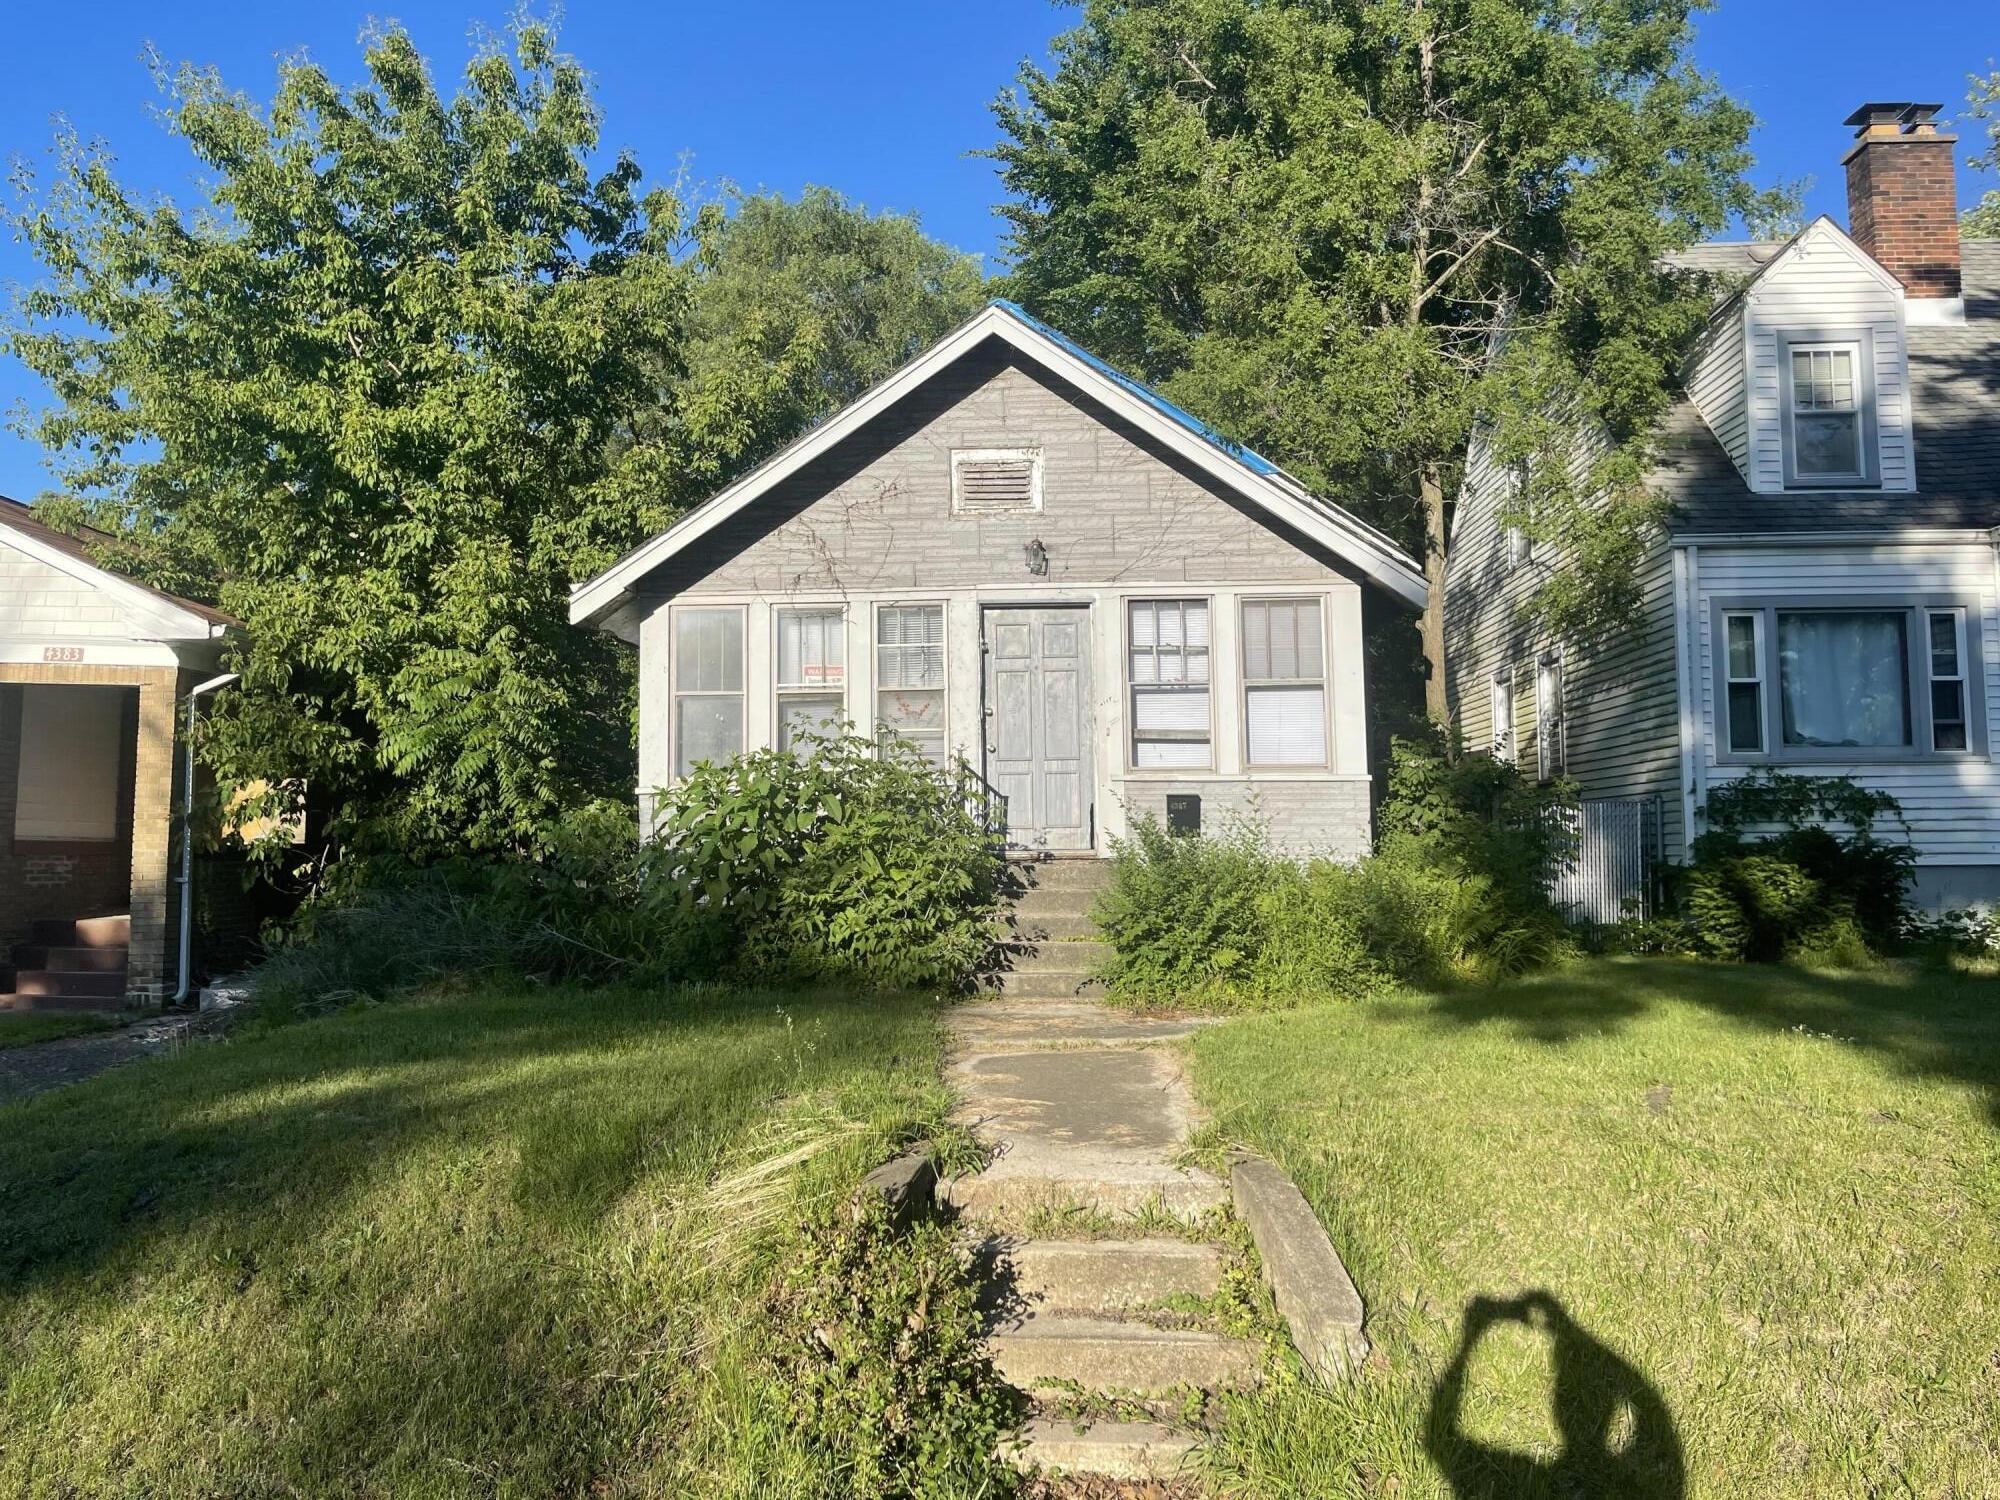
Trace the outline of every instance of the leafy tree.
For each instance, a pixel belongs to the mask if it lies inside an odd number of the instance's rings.
[[[1424,628],[1432,716],[1445,716],[1442,599],[1447,519],[1469,433],[1484,422],[1500,458],[1523,472],[1517,521],[1573,559],[1534,606],[1548,629],[1582,635],[1615,628],[1633,613],[1631,563],[1658,509],[1642,492],[1643,438],[1666,399],[1679,356],[1708,309],[1708,290],[1663,266],[1661,257],[1768,205],[1746,185],[1748,116],[1690,64],[1692,0],[1085,0],[1080,26],[1057,40],[1052,73],[1029,66],[997,107],[1015,292],[1035,310],[1401,536],[1423,555],[1432,590]],[[1596,456],[1572,451],[1575,418],[1600,418],[1620,443]]]
[[[1967,163],[1976,170],[2000,173],[2000,68],[1984,76],[1972,75],[1967,96],[1969,114],[1985,123],[1988,149],[1969,158]],[[2000,239],[2000,188],[1990,188],[1983,194],[1981,201],[1962,215],[1961,233],[1964,238]]]
[[[729,213],[705,239],[681,378],[668,383],[661,419],[670,422],[692,417],[726,447],[714,455],[716,472],[762,458],[863,393],[980,308],[986,294],[979,260],[925,237],[916,219],[892,213],[871,214],[828,188],[810,187],[795,201],[773,194],[730,194]]]
[[[623,155],[593,175],[599,120],[581,68],[527,24],[471,61],[457,97],[441,97],[407,34],[389,29],[366,48],[367,85],[345,90],[308,62],[286,63],[268,108],[233,93],[209,70],[160,71],[170,124],[209,175],[209,203],[196,213],[129,194],[104,151],[63,138],[45,191],[28,177],[16,225],[50,272],[19,304],[6,344],[53,387],[58,403],[31,422],[79,510],[126,540],[114,561],[168,587],[216,601],[247,628],[233,655],[245,689],[223,699],[205,751],[226,785],[264,784],[264,810],[297,810],[309,795],[335,843],[412,854],[519,847],[562,805],[625,777],[631,675],[608,639],[567,625],[567,586],[673,513],[677,456],[656,444],[630,447],[612,469],[603,455],[624,414],[650,394],[652,362],[671,357],[688,314],[692,273],[674,253],[691,224],[668,194],[638,195],[639,167]]]

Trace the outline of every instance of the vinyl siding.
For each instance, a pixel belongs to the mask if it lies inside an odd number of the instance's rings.
[[[1744,309],[1740,303],[1733,303],[1710,325],[1685,368],[1685,384],[1689,397],[1746,482],[1749,477],[1750,431],[1744,364]]]
[[[1644,556],[1639,577],[1641,613],[1632,633],[1594,648],[1546,640],[1521,623],[1518,610],[1558,560],[1541,544],[1527,565],[1510,566],[1500,514],[1508,502],[1511,478],[1492,463],[1483,440],[1475,438],[1453,523],[1447,577],[1446,625],[1449,696],[1453,717],[1468,746],[1483,747],[1490,741],[1493,677],[1503,671],[1513,675],[1517,762],[1531,769],[1536,763],[1535,665],[1543,653],[1557,653],[1563,670],[1568,772],[1585,798],[1659,795],[1667,857],[1682,859],[1679,734],[1671,550],[1663,539]],[[1603,439],[1592,433],[1579,442],[1577,467],[1588,461]]]
[[[1949,597],[1963,599],[1979,621],[1986,743],[1984,754],[1925,761],[1840,763],[1821,761],[1782,768],[1811,774],[1852,776],[1858,783],[1893,794],[1902,805],[1920,865],[1984,865],[2000,860],[2000,765],[1995,762],[1995,709],[2000,700],[2000,601],[1995,598],[1995,552],[1989,545],[1968,542],[1830,547],[1700,547],[1696,553],[1697,615],[1695,626],[1701,668],[1698,698],[1706,787],[1744,774],[1743,767],[1720,764],[1716,718],[1714,606],[1717,601],[1820,598],[1847,603],[1875,598],[1896,603]]]
[[[131,640],[133,628],[113,597],[9,545],[4,532],[0,532],[0,640],[63,642],[84,639]]]

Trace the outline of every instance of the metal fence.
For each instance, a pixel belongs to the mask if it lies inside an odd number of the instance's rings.
[[[1572,837],[1571,853],[1551,872],[1549,891],[1552,904],[1573,924],[1609,925],[1627,916],[1646,917],[1653,915],[1661,836],[1661,804],[1658,796],[1590,800],[1558,811]]]

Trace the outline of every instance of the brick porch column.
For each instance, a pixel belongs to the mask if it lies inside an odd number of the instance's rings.
[[[180,672],[147,669],[141,682],[134,778],[131,892],[131,944],[127,992],[155,1003],[168,997],[175,979],[179,890],[172,878],[177,770],[176,711],[181,683]]]

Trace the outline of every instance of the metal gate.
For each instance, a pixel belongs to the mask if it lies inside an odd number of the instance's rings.
[[[1650,917],[1653,913],[1661,833],[1661,799],[1656,796],[1586,800],[1574,807],[1556,810],[1572,834],[1571,851],[1552,871],[1548,890],[1553,905],[1572,924],[1610,925],[1628,916]]]

